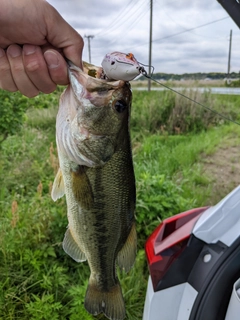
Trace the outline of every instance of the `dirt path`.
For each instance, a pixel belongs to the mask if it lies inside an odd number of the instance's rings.
[[[240,147],[234,146],[226,146],[226,147],[218,149],[213,155],[205,157],[203,161],[204,163],[204,174],[212,181],[213,185],[213,191],[211,196],[209,205],[213,205],[226,195],[237,186],[240,184]]]

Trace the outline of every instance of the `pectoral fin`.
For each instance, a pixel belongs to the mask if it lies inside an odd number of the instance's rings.
[[[65,234],[65,236],[63,242],[63,248],[66,253],[73,259],[78,262],[81,262],[86,261],[86,257],[83,251],[81,250],[76,242],[72,236],[70,229],[68,229]]]
[[[94,201],[93,194],[90,182],[83,166],[79,166],[77,171],[72,171],[72,173],[73,193],[77,202],[79,203],[82,208],[86,209],[90,209],[93,204]]]
[[[128,237],[123,247],[119,252],[117,258],[117,262],[120,268],[126,271],[127,272],[130,270],[133,265],[135,261],[137,249],[137,236],[135,224],[133,224],[133,225],[130,232]]]
[[[61,169],[59,167],[59,169],[55,178],[52,189],[51,196],[54,201],[58,200],[60,198],[65,194],[63,178]]]

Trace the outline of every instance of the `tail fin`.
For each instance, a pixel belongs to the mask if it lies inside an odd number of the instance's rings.
[[[123,320],[125,317],[125,306],[122,294],[120,285],[118,284],[113,287],[108,291],[102,291],[98,289],[96,285],[89,283],[88,288],[86,293],[84,306],[89,313],[96,315],[102,312],[104,313],[106,317],[112,320]]]

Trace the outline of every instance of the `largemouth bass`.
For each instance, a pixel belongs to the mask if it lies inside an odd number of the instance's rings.
[[[101,73],[99,68],[85,63],[84,71],[70,63],[69,72],[70,84],[61,96],[59,109],[56,124],[56,138],[60,168],[53,184],[52,197],[54,201],[66,194],[68,226],[63,242],[63,248],[68,255],[78,262],[87,260],[91,273],[84,303],[86,310],[91,314],[96,315],[102,312],[111,320],[121,320],[125,318],[125,307],[120,285],[116,272],[116,262],[121,269],[129,271],[135,260],[137,245],[137,240],[134,217],[136,192],[129,131],[129,121],[132,95],[129,82],[120,81],[110,81],[99,79]]]

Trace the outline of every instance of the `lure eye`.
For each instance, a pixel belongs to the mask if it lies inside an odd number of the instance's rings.
[[[115,109],[118,113],[122,113],[126,110],[127,106],[126,102],[123,100],[117,100],[115,103],[114,107]]]

